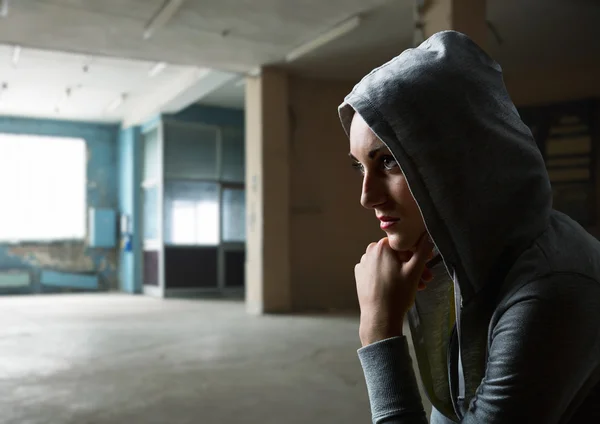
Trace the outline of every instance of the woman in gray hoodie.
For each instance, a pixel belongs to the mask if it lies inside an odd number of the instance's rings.
[[[338,112],[349,139],[354,164],[363,174],[361,203],[374,211],[388,237],[370,245],[354,270],[361,309],[359,357],[364,370],[374,423],[426,423],[426,419],[402,328],[404,317],[408,318],[424,390],[433,406],[431,423],[600,423],[600,243],[569,217],[552,209],[552,193],[544,161],[527,126],[522,122],[504,86],[501,68],[464,34],[445,30],[368,74],[345,99]]]

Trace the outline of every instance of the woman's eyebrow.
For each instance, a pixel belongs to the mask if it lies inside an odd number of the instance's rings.
[[[383,145],[378,147],[377,147],[369,151],[368,156],[370,159],[374,159],[379,152],[385,148],[385,146]],[[354,155],[351,154],[353,153],[348,153],[349,157],[353,160],[358,161]]]

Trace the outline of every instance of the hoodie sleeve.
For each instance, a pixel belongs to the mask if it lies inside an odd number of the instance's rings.
[[[425,412],[421,401],[409,351],[406,337],[395,337],[368,345],[358,350],[358,354],[363,368],[370,401],[373,423],[377,424],[390,423],[408,423],[423,424],[427,423]]]
[[[510,304],[491,330],[488,356],[485,376],[460,423],[467,424],[511,424],[517,422],[557,423],[567,421],[579,404],[598,383],[600,376],[600,283],[582,276],[561,274],[529,283],[512,296]],[[396,337],[366,346],[358,351],[364,371],[371,403],[373,422],[377,424],[421,424],[426,422],[405,337]],[[591,420],[587,419],[580,422],[596,422],[597,417]]]

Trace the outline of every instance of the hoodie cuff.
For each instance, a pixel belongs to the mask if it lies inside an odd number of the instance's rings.
[[[358,350],[358,354],[364,373],[370,401],[373,423],[379,423],[391,418],[398,418],[412,416],[410,422],[426,422],[426,415],[422,405],[406,337],[402,336],[386,339],[366,346]]]

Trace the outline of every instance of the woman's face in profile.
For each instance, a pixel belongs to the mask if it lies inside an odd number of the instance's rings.
[[[418,242],[421,236],[426,230],[421,214],[416,202],[411,194],[405,178],[401,170],[389,149],[377,137],[359,115],[355,112],[350,131],[350,156],[353,161],[353,166],[363,175],[362,189],[360,202],[366,208],[374,210],[376,216],[380,221],[380,226],[387,234],[391,247],[396,251],[412,250]]]

